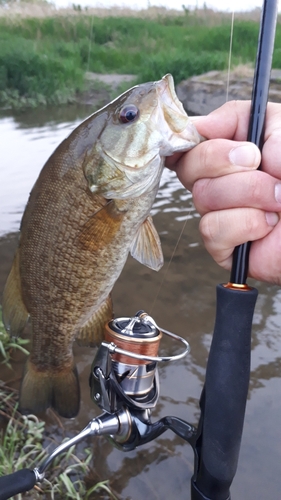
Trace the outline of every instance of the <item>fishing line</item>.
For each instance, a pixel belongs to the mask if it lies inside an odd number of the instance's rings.
[[[165,280],[176,251],[179,245],[182,236],[186,226],[188,218],[186,219],[182,228],[179,236],[170,259],[168,265],[164,274],[153,302],[149,314],[151,315],[156,303]],[[226,95],[226,103],[228,100],[229,91],[230,77],[230,73],[233,41],[234,23],[235,13],[233,9],[231,17],[230,38],[229,50],[228,63],[227,80]]]
[[[229,48],[228,65],[227,80],[226,93],[226,102],[228,101],[229,93],[230,77],[231,59],[232,55],[233,39],[234,21],[234,11],[232,11],[231,23],[230,34],[230,43]]]
[[[87,70],[89,72],[90,59],[92,44],[93,26],[93,21],[94,15],[92,15],[91,18],[90,30],[89,39],[88,55]]]
[[[167,274],[169,271],[170,266],[173,259],[176,251],[178,247],[182,236],[185,229],[187,223],[188,217],[187,217],[184,223],[176,243],[175,245],[167,267],[157,291],[157,292],[151,307],[150,309],[150,313],[149,314],[151,315],[153,309],[158,298],[164,282],[166,280]]]

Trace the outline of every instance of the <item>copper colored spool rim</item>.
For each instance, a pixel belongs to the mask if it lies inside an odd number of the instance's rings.
[[[119,348],[132,352],[132,353],[149,356],[157,356],[160,342],[160,340],[162,337],[162,332],[159,331],[159,335],[157,337],[146,339],[135,338],[131,338],[128,336],[124,336],[117,333],[106,327],[105,336],[105,340],[115,343]],[[115,353],[111,356],[113,360],[132,365],[140,365],[149,364],[151,361],[136,359],[124,354]]]

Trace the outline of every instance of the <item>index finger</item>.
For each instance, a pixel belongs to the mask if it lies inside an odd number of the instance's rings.
[[[195,125],[199,133],[208,140],[217,138],[234,140],[237,141],[246,141],[247,135],[251,103],[248,101],[230,101],[206,116],[191,117],[191,119]],[[185,153],[175,153],[173,156],[166,158],[165,165],[171,169],[175,169],[177,163]]]
[[[192,191],[194,185],[199,179],[220,177],[226,175],[249,170],[257,169],[260,164],[260,151],[254,144],[247,142],[240,142],[223,139],[211,139],[200,144],[180,158],[176,165],[175,170],[179,179],[186,188]]]

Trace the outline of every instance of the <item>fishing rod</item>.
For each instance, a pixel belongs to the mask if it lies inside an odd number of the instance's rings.
[[[252,318],[258,293],[256,289],[248,286],[246,282],[248,270],[250,242],[234,248],[233,261],[229,283],[217,286],[217,305],[215,327],[207,365],[205,382],[200,401],[201,414],[196,441],[194,475],[191,482],[191,500],[230,500],[230,487],[236,472],[242,435],[250,375],[251,339]],[[278,10],[278,0],[264,0],[261,19],[253,87],[250,117],[247,140],[253,142],[262,150],[264,139],[265,120]]]

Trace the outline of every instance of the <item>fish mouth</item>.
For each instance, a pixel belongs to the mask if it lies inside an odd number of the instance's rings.
[[[173,132],[179,134],[184,131],[189,124],[190,120],[185,111],[182,104],[179,100],[176,94],[175,89],[174,82],[173,78],[171,74],[166,74],[157,84],[157,89],[160,100],[161,106],[163,111],[164,117]]]
[[[192,147],[196,145],[200,142],[200,137],[196,129],[191,120],[188,116],[182,104],[178,98],[175,89],[173,76],[170,74],[166,74],[160,81],[156,82],[156,85],[158,96],[164,119],[168,125],[171,133],[171,138],[176,136],[186,140],[189,142],[189,147]],[[173,152],[183,150],[183,146],[180,146]],[[185,150],[188,149],[185,142]]]
[[[163,91],[164,91],[168,88],[169,93],[172,100],[183,113],[185,113],[182,103],[179,100],[175,90],[174,80],[172,75],[168,73],[164,76],[162,78],[159,83],[161,84],[162,82],[164,88]]]

